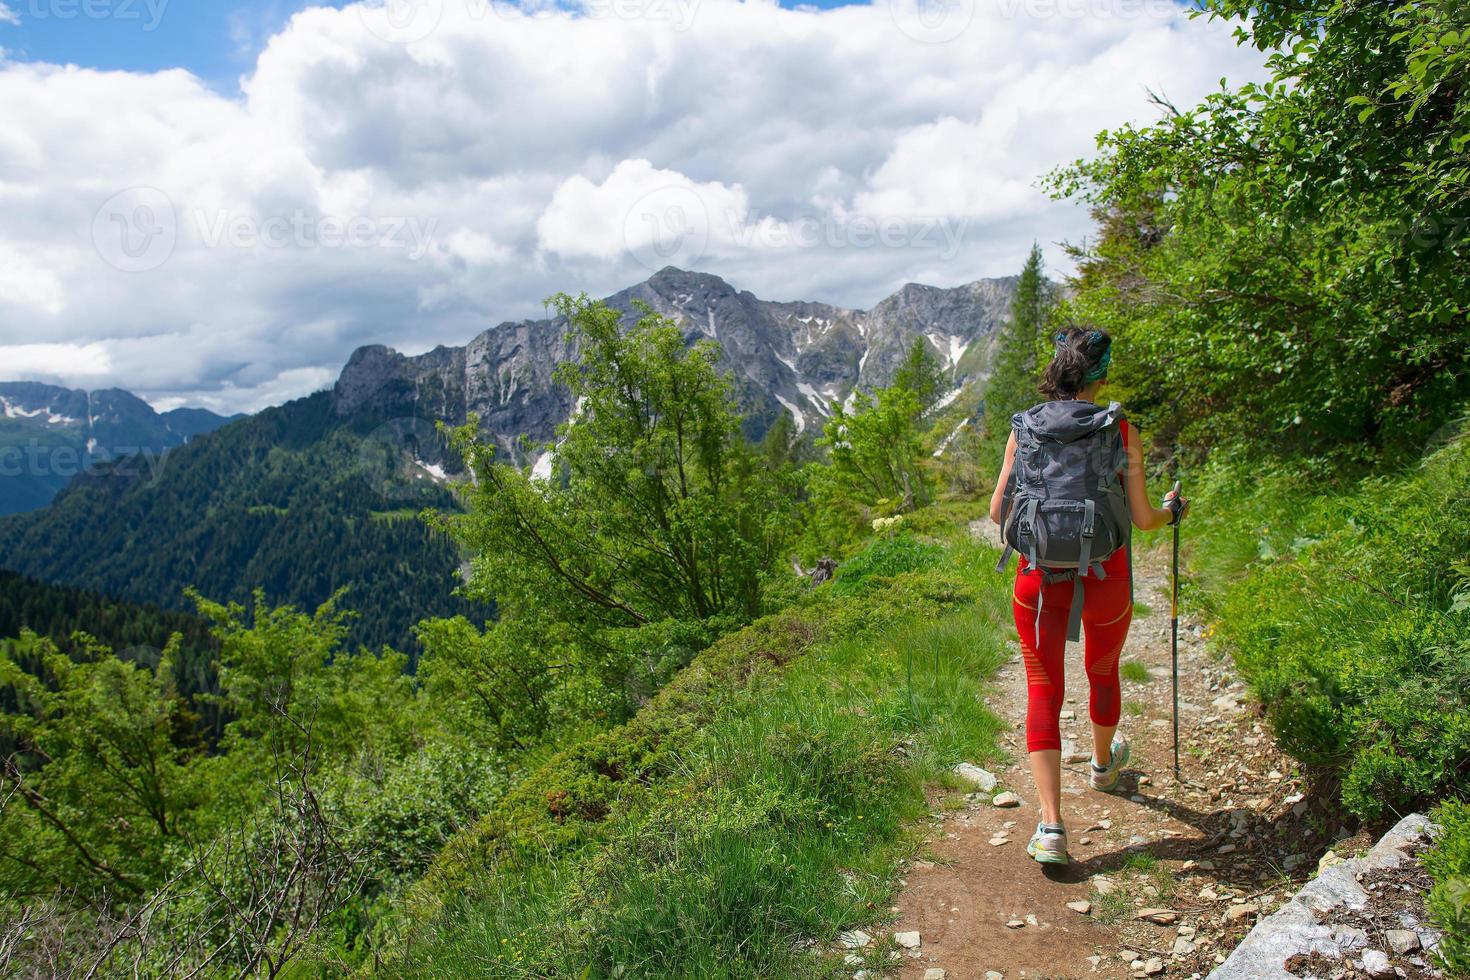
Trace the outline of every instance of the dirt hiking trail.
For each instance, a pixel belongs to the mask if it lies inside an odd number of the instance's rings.
[[[1255,920],[1285,902],[1313,872],[1339,832],[1331,815],[1313,809],[1293,766],[1273,745],[1229,662],[1210,656],[1201,626],[1187,617],[1180,624],[1180,721],[1182,784],[1173,778],[1170,676],[1168,546],[1135,555],[1137,612],[1120,662],[1143,664],[1148,680],[1128,680],[1139,668],[1124,668],[1122,733],[1132,742],[1132,757],[1116,791],[1103,795],[1087,786],[1091,733],[1080,644],[1069,644],[1066,663],[1067,703],[1062,716],[1064,818],[1069,832],[1070,866],[1043,868],[1024,852],[1039,815],[1024,752],[1026,685],[1019,650],[998,673],[989,704],[1012,728],[1003,738],[1013,762],[996,773],[1000,786],[1020,797],[1020,806],[995,807],[990,791],[967,795],[935,791],[928,841],[904,876],[891,931],[919,933],[920,945],[903,954],[898,976],[910,980],[963,980],[1168,977],[1204,977],[1231,950]],[[975,522],[971,533],[995,541],[990,522]]]

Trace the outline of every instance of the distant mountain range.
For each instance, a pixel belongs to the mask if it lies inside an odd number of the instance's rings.
[[[104,462],[130,456],[141,456],[140,465],[149,465],[167,451],[232,420],[203,409],[182,408],[159,414],[146,402],[125,390],[111,389],[92,392],[27,382],[0,383],[0,515],[42,508],[75,476]]]
[[[631,313],[637,300],[679,323],[690,343],[703,338],[719,341],[747,418],[747,435],[758,439],[782,411],[792,414],[798,430],[810,435],[858,389],[885,387],[914,340],[923,337],[955,388],[987,371],[997,330],[1007,316],[1016,285],[1015,277],[982,280],[948,289],[910,283],[866,312],[812,302],[771,302],[736,289],[717,276],[666,268],[646,281],[607,298],[609,306]],[[458,423],[474,412],[487,432],[518,462],[531,462],[572,408],[568,394],[551,381],[556,365],[571,356],[565,321],[557,318],[501,323],[460,347],[442,347],[414,357],[379,346],[361,348],[352,355],[333,391],[333,411],[339,418],[387,424],[396,419],[442,419]]]
[[[460,614],[482,617],[492,612],[453,594],[462,556],[415,517],[421,507],[455,507],[449,487],[459,465],[434,428],[435,421],[462,423],[471,412],[481,417],[482,432],[521,465],[532,466],[574,406],[552,377],[555,366],[573,356],[565,322],[555,318],[501,323],[461,346],[410,357],[379,345],[354,352],[333,389],[233,422],[172,449],[156,469],[120,462],[83,472],[43,510],[0,518],[0,565],[32,577],[170,609],[184,608],[186,586],[219,600],[245,600],[259,587],[271,602],[311,608],[345,588],[344,604],[357,612],[352,635],[358,642],[413,648],[412,627],[423,616]],[[885,386],[912,343],[922,337],[946,372],[954,400],[967,382],[983,377],[1015,289],[1015,278],[983,280],[949,289],[909,284],[867,312],[808,302],[770,302],[737,290],[715,276],[670,268],[607,299],[613,307],[630,312],[638,299],[679,323],[688,340],[718,340],[754,440],[786,411],[807,438],[857,390]],[[45,409],[47,426],[70,433],[62,419],[88,419],[86,431],[99,432],[96,394],[90,408],[58,403]],[[169,415],[159,433],[188,439]],[[28,413],[37,403],[13,400]]]

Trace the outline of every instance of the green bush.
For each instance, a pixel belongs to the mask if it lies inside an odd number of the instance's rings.
[[[1431,918],[1445,932],[1439,951],[1445,966],[1452,976],[1470,977],[1470,805],[1456,801],[1446,803],[1437,808],[1432,816],[1442,830],[1425,859],[1426,866],[1436,882],[1427,900]]]
[[[930,568],[942,558],[944,550],[940,545],[924,542],[909,534],[900,534],[891,538],[879,538],[840,566],[836,575],[834,589],[844,595],[856,594],[882,585],[889,579],[901,574]]]
[[[1432,802],[1461,787],[1470,767],[1470,571],[1463,562],[1470,551],[1470,441],[1460,437],[1400,474],[1367,478],[1345,492],[1283,472],[1266,472],[1248,497],[1227,468],[1215,473],[1200,510],[1229,516],[1204,518],[1205,541],[1197,557],[1220,633],[1263,704],[1277,740],[1288,753],[1319,773],[1340,779],[1344,806],[1362,818],[1379,821]]]

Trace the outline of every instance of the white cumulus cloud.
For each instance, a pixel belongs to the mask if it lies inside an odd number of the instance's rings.
[[[356,345],[381,342],[412,352],[463,341],[500,320],[542,314],[541,300],[559,290],[610,293],[669,263],[712,271],[759,295],[867,306],[908,280],[948,285],[1017,271],[1033,238],[1060,264],[1056,242],[1088,233],[1084,209],[1046,199],[1035,180],[1050,168],[1090,152],[1097,130],[1153,118],[1148,89],[1191,104],[1227,76],[1238,82],[1261,76],[1260,54],[1236,46],[1226,26],[1193,19],[1169,0],[887,0],[826,10],[781,8],[765,0],[586,0],[572,8],[534,0],[523,7],[486,0],[423,0],[303,10],[265,44],[237,95],[222,95],[182,69],[142,74],[0,60],[0,213],[0,376],[124,385],[161,403],[252,409],[326,385]]]

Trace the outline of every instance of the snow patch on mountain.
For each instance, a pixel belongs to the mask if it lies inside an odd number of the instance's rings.
[[[806,425],[806,420],[804,414],[797,406],[780,395],[776,393],[775,397],[779,403],[791,413],[797,428],[798,436],[804,432]]]
[[[964,338],[953,335],[946,336],[933,332],[925,334],[926,338],[944,359],[943,367],[948,370],[953,370],[958,364],[969,344]]]
[[[970,419],[966,418],[960,422],[958,426],[948,435],[942,440],[932,455],[935,459],[942,457],[952,443],[970,423]]]
[[[938,400],[930,410],[931,413],[937,413],[955,402],[963,390],[963,386],[954,389],[947,393]]]
[[[531,480],[549,481],[553,476],[557,450],[563,442],[559,441],[556,445],[549,448],[539,455],[531,469]],[[567,422],[568,427],[576,424],[585,409],[587,397],[582,395],[576,401],[573,406]]]
[[[63,415],[59,415],[44,407],[29,410],[12,402],[8,398],[0,397],[0,408],[6,418],[13,418],[34,419],[44,415],[48,424],[76,424],[79,420]]]
[[[817,409],[822,415],[827,416],[831,414],[830,407],[826,399],[809,383],[803,381],[798,383],[797,388]]]

